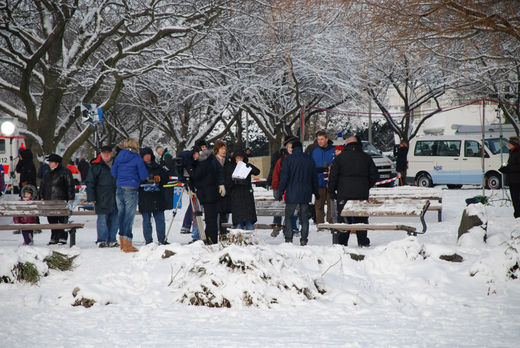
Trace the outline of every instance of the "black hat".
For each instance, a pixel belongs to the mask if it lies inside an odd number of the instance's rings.
[[[195,153],[195,152],[199,152],[199,154],[202,150],[200,146],[195,145],[195,146],[192,147],[191,151]]]
[[[289,136],[286,136],[283,142],[284,147],[285,146],[290,142],[296,140],[298,140],[298,138],[292,135],[287,135]]]
[[[49,162],[52,162],[61,163],[62,159],[62,157],[56,154],[53,154],[49,155],[47,159],[48,159]]]
[[[203,146],[209,147],[209,146],[206,140],[204,139],[200,139],[195,142],[195,146],[197,146],[201,148]]]
[[[151,148],[147,147],[145,147],[140,149],[140,153],[139,153],[141,157],[143,157],[147,154],[152,155],[153,157],[153,152]]]
[[[105,145],[101,147],[101,152],[112,152],[112,146],[109,145]]]
[[[509,143],[511,143],[511,144],[516,146],[520,145],[520,137],[518,136],[513,136],[509,138]]]

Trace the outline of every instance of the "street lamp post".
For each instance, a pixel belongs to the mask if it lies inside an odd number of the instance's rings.
[[[14,177],[15,177],[13,165],[14,162],[12,146],[13,140],[12,134],[13,135],[16,129],[16,125],[11,121],[7,120],[3,121],[0,127],[0,130],[3,135],[9,138],[9,151],[10,155],[9,160],[9,176],[11,183],[11,185]]]

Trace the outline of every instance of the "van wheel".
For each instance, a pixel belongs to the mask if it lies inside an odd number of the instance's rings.
[[[501,187],[501,175],[495,172],[491,172],[493,173],[488,173],[486,176],[486,188],[491,189],[500,189]]]
[[[458,189],[462,188],[462,185],[454,184],[447,184],[448,189]]]
[[[423,173],[418,176],[416,180],[416,185],[420,187],[432,187],[433,185],[432,179],[431,178],[429,174],[425,173]]]

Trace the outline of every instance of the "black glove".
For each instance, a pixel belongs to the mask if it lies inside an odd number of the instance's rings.
[[[329,192],[329,196],[331,200],[337,200],[337,194],[332,192]]]
[[[281,196],[278,190],[273,190],[273,196],[275,200],[276,201],[280,201],[281,197]]]
[[[317,191],[315,194],[314,192],[315,198],[316,202],[317,201],[320,199],[320,195]]]

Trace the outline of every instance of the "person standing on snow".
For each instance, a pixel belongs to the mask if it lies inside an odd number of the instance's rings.
[[[148,178],[148,171],[143,160],[138,154],[139,148],[139,143],[137,139],[129,138],[124,141],[121,150],[115,159],[111,171],[112,176],[116,179],[116,201],[119,217],[119,229],[121,249],[125,252],[134,252],[138,251],[132,244],[133,235],[132,232],[133,223],[137,209],[138,199],[138,191],[140,183]]]
[[[116,183],[115,179],[110,172],[113,164],[112,155],[112,146],[105,145],[101,147],[101,154],[91,162],[91,166],[89,167],[85,181],[87,188],[87,200],[94,203],[97,216],[97,238],[96,243],[100,248],[109,247],[116,247],[121,246],[116,242],[116,237],[119,225],[119,219],[116,201]]]
[[[299,210],[300,222],[302,227],[301,232],[300,245],[303,246],[307,245],[309,232],[309,203],[312,199],[313,193],[318,201],[319,197],[318,184],[315,165],[313,159],[308,155],[304,153],[301,142],[297,140],[293,140],[287,146],[289,156],[283,161],[280,176],[280,181],[278,189],[281,198],[285,194],[285,200],[286,204],[285,211],[285,220],[286,222],[284,232],[285,238],[285,242],[292,243],[293,237],[293,231],[288,222],[294,214],[297,207]]]
[[[508,147],[510,151],[508,161],[506,165],[501,167],[499,171],[507,175],[506,177],[506,181],[509,186],[510,190],[511,200],[513,205],[514,211],[514,217],[519,219],[520,215],[520,136],[513,136],[509,138]]]
[[[372,158],[362,150],[362,144],[357,136],[350,136],[346,138],[346,144],[342,153],[333,161],[330,172],[328,188],[331,199],[337,200],[337,218],[339,223],[343,223],[345,219],[340,213],[348,200],[367,200],[369,196],[369,189],[378,181],[378,171]],[[366,247],[370,245],[370,241],[367,237],[367,230],[362,231],[356,231],[359,246]],[[347,217],[348,224],[359,223],[368,223],[368,217]],[[339,234],[338,243],[344,245],[348,245],[349,232]]]
[[[317,169],[317,174],[319,189],[319,198],[315,202],[316,220],[316,224],[323,223],[325,218],[325,203],[327,206],[327,222],[332,223],[331,208],[331,201],[327,190],[329,166],[330,166],[335,157],[335,150],[332,141],[328,139],[328,134],[324,131],[319,131],[316,138],[317,146],[312,150],[311,155]]]
[[[48,158],[50,170],[44,177],[41,183],[39,193],[39,198],[42,200],[65,200],[71,203],[74,201],[75,195],[74,191],[75,187],[71,171],[62,165],[62,157],[56,154],[51,154]],[[58,244],[66,244],[68,236],[64,229],[55,229],[51,231],[49,245]],[[68,220],[68,216],[48,216],[47,219],[49,224],[64,223]]]
[[[234,228],[239,228],[247,230],[254,230],[254,224],[257,220],[256,210],[251,179],[251,175],[257,175],[261,172],[257,167],[249,163],[247,156],[243,150],[239,150],[234,153],[232,165],[227,175],[229,175],[225,180],[231,182],[230,189],[230,196],[232,219]],[[251,169],[247,177],[243,179],[237,178],[233,178],[232,175],[239,162],[244,162],[246,166]]]
[[[140,150],[140,154],[148,171],[148,178],[141,183],[143,184],[139,189],[139,210],[141,213],[143,221],[143,233],[146,244],[153,243],[151,217],[153,216],[155,222],[157,237],[158,244],[168,244],[165,239],[165,217],[164,213],[165,207],[164,193],[162,185],[168,183],[168,173],[155,161],[155,157],[151,148],[145,147]]]

